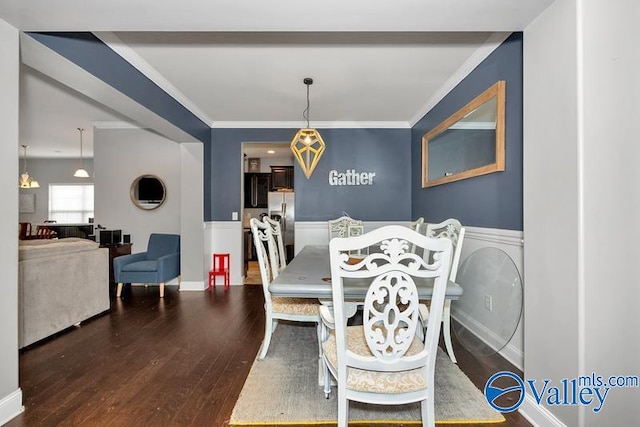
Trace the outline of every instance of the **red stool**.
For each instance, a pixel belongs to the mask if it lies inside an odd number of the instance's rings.
[[[212,259],[213,268],[209,272],[209,279],[208,290],[215,286],[215,276],[224,276],[224,287],[227,288],[229,287],[230,277],[230,272],[229,265],[230,261],[230,256],[228,253],[222,254],[215,254],[214,252]]]

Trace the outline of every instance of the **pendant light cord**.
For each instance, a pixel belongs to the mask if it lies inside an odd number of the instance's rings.
[[[27,173],[27,147],[29,146],[23,145],[24,151],[24,168],[23,173]]]
[[[306,88],[307,94],[306,99],[307,101],[306,108],[303,112],[303,117],[306,121],[307,125],[307,128],[309,128],[309,119],[310,109],[309,90],[309,84],[306,84]]]
[[[310,90],[310,85],[313,84],[313,79],[309,77],[303,79],[303,82],[306,86],[306,99],[307,101],[306,108],[303,112],[303,117],[306,121],[307,127],[308,129],[310,126],[309,122],[310,110],[310,100],[309,96]]]
[[[80,146],[81,158],[81,162],[80,164],[82,169],[83,167],[83,133],[84,129],[80,128],[76,128],[79,130],[80,134]]]

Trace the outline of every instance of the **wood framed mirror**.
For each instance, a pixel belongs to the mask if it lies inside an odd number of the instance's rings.
[[[159,208],[166,201],[166,187],[163,181],[155,175],[145,174],[136,178],[131,185],[130,190],[130,196],[133,203],[139,208],[145,210],[151,210]]]
[[[505,111],[505,81],[498,81],[440,124],[425,134],[422,139],[422,188],[430,187],[499,171],[505,171],[504,121]]]

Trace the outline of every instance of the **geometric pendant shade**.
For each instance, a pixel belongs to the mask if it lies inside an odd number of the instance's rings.
[[[291,149],[295,157],[302,169],[306,177],[309,178],[314,170],[322,155],[325,150],[325,144],[319,132],[316,129],[304,128],[298,131],[291,142]]]
[[[310,177],[323,154],[325,150],[325,143],[319,132],[309,126],[309,113],[310,109],[309,92],[309,86],[314,83],[312,78],[305,78],[302,82],[306,85],[307,105],[302,115],[306,119],[307,127],[299,130],[294,136],[290,145],[291,150],[304,173],[307,179]]]

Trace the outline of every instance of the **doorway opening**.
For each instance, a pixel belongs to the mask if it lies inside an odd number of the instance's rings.
[[[242,186],[243,190],[242,203],[244,285],[261,285],[262,283],[253,241],[253,236],[250,229],[250,219],[255,218],[260,220],[266,215],[280,221],[286,250],[293,256],[294,228],[295,216],[293,168],[294,158],[288,142],[244,142],[242,148],[243,160]]]

